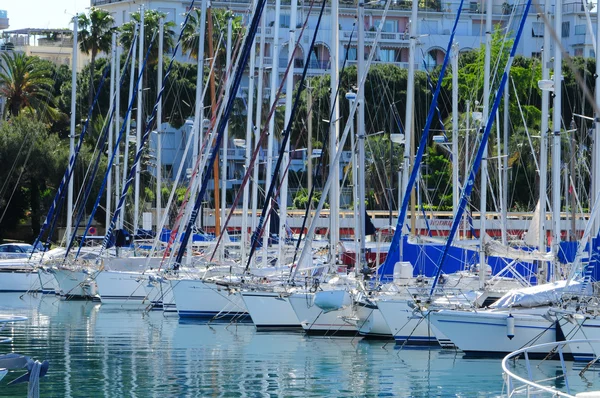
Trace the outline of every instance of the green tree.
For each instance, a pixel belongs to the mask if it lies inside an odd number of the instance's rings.
[[[68,142],[61,142],[57,135],[48,133],[46,126],[42,123],[22,114],[1,125],[0,130],[0,179],[3,183],[0,187],[0,217],[4,216],[0,221],[0,231],[10,231],[19,222],[29,219],[31,224],[31,237],[36,236],[39,232],[42,217],[50,204],[54,193],[54,189],[62,177],[68,156]]]
[[[90,108],[93,102],[94,94],[94,77],[96,57],[101,52],[107,53],[110,50],[112,38],[112,33],[115,29],[114,26],[114,19],[108,11],[95,7],[91,7],[88,15],[84,14],[80,14],[78,18],[78,38],[80,50],[87,54],[91,54],[89,81],[88,104]]]
[[[2,52],[2,61],[0,64],[0,95],[6,98],[7,102],[7,111],[13,117],[17,117],[23,108],[30,108],[44,116],[51,110],[54,103],[52,92],[54,82],[51,77],[51,70],[47,68],[47,64],[41,62],[39,58],[28,56],[22,53],[10,52]]]
[[[148,61],[149,65],[155,65],[158,60],[158,41],[159,21],[162,17],[164,21],[163,26],[163,49],[165,53],[171,52],[175,44],[175,33],[173,29],[176,26],[174,22],[166,20],[167,14],[156,10],[145,9],[144,14],[144,53],[152,41],[152,46]],[[121,32],[120,39],[122,45],[127,49],[131,47],[136,25],[139,25],[141,20],[139,11],[131,13],[131,20],[120,27]]]

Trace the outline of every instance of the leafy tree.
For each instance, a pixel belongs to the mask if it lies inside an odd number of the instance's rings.
[[[41,220],[48,208],[54,194],[53,189],[61,179],[68,156],[68,141],[61,142],[56,135],[48,133],[46,126],[42,123],[33,119],[26,112],[0,125],[0,166],[0,181],[4,181],[0,188],[0,218],[0,231],[9,231],[22,220],[29,218],[31,222],[31,237],[36,236],[39,231]]]
[[[39,58],[28,56],[23,53],[9,52],[3,52],[1,56],[3,62],[0,62],[0,95],[6,98],[7,102],[7,110],[10,115],[14,117],[18,116],[22,109],[29,108],[40,113],[42,116],[46,116],[51,110],[54,103],[52,92],[54,82],[51,77],[52,73],[45,63],[42,63]]]

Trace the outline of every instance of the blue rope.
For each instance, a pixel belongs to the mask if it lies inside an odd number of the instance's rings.
[[[108,67],[105,67],[101,81],[91,106],[88,111],[87,118],[79,138],[78,144],[70,158],[68,166],[64,174],[44,222],[37,237],[34,242],[33,246],[36,247],[42,239],[43,235],[51,220],[54,220],[45,244],[48,244],[54,231],[56,221],[59,217],[54,217],[56,211],[61,208],[64,198],[64,187],[70,180],[72,176],[74,167],[86,134],[88,129],[89,124],[93,110],[97,102],[107,74]],[[71,117],[75,117],[75,115],[71,115]]]
[[[420,168],[425,149],[428,143],[430,127],[432,123],[433,117],[437,107],[437,103],[443,79],[450,55],[451,49],[457,26],[462,10],[464,0],[461,0],[450,37],[438,80],[436,89],[434,93],[428,114],[425,127],[422,133],[420,142],[406,190],[399,215],[397,225],[390,247],[389,252],[383,265],[380,269],[386,269],[390,268],[392,259],[399,250],[400,246],[400,239],[402,234],[403,226],[407,211],[410,197],[409,193],[411,192],[415,184]],[[383,273],[378,276],[381,278]]]
[[[257,226],[253,234],[251,241],[251,247],[246,266],[246,272],[251,264],[251,260],[257,246],[258,240],[262,234],[263,226],[265,220],[268,207],[275,188],[278,184],[276,177],[279,173],[284,157],[285,150],[291,134],[291,129],[296,112],[300,102],[300,97],[304,87],[304,83],[310,62],[307,62],[304,66],[302,75],[293,105],[285,132],[282,140],[279,154],[275,168],[274,167],[269,189],[265,198],[265,203]],[[318,20],[315,28],[311,44],[309,48],[309,55],[312,51],[316,41],[317,35],[325,8],[326,0],[323,0]],[[288,79],[293,77],[288,75]],[[288,96],[293,93],[287,93]],[[282,193],[287,195],[287,192]]]
[[[485,148],[490,134],[494,119],[493,117],[488,117],[479,148],[473,163],[469,177],[463,190],[461,198],[448,239],[439,261],[439,266],[430,290],[430,296],[433,294],[441,273],[444,262],[457,230],[468,200],[472,191],[475,181],[476,174],[478,173]],[[508,79],[508,74],[512,64],[522,33],[532,0],[528,0],[526,4],[516,37],[511,50],[510,56],[505,67],[499,87],[497,91],[493,106],[489,115],[495,115],[501,102],[504,88]],[[482,263],[479,267],[483,269],[484,265]]]
[[[178,270],[190,237],[192,233],[192,229],[195,224],[201,204],[207,189],[209,179],[211,178],[215,160],[219,152],[224,131],[235,100],[235,96],[237,92],[247,64],[258,26],[264,7],[266,0],[261,0],[257,3],[257,7],[254,15],[240,56],[241,62],[236,71],[229,96],[217,128],[217,134],[210,158],[208,162],[207,169],[203,177],[200,190],[198,194],[183,236],[173,269]]]

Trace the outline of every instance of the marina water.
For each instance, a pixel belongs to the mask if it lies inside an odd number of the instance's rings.
[[[181,322],[177,316],[166,316],[160,311],[147,312],[129,311],[88,301],[64,301],[52,295],[38,296],[2,293],[0,297],[0,313],[28,316],[28,321],[13,324],[2,332],[1,336],[14,338],[12,343],[0,345],[0,352],[15,351],[39,360],[48,359],[50,363],[49,373],[40,382],[40,397],[199,397],[210,396],[233,397],[299,397],[316,396],[339,397],[385,396],[412,397],[493,397],[502,395],[503,383],[500,359],[466,359],[461,352],[436,348],[397,348],[392,341],[365,341],[358,337],[310,337],[300,333],[274,333],[256,332],[252,323],[223,323]],[[27,385],[7,386],[8,382],[23,372],[12,372],[0,383],[0,397],[26,397]],[[544,370],[552,378],[559,364],[549,360]],[[588,373],[579,390],[585,390],[590,378],[596,380],[597,370]]]

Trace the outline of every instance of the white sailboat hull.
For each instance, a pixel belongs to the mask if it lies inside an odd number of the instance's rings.
[[[381,300],[376,303],[390,330],[397,344],[420,345],[439,345],[438,340],[427,317],[423,317],[420,313],[414,311],[414,308],[409,305],[412,299],[396,299],[392,300]]]
[[[576,340],[591,340],[590,342],[572,343],[567,346],[575,361],[591,361],[595,359],[600,352],[600,344],[598,341],[600,338],[600,318],[580,315],[575,315],[571,316],[568,315],[559,317],[562,331],[567,341]]]
[[[77,298],[88,299],[96,297],[97,288],[95,282],[91,280],[88,273],[81,270],[71,270],[67,268],[52,268],[51,271],[53,273],[58,285],[60,295],[70,298]]]
[[[367,338],[371,338],[392,339],[392,333],[382,314],[377,305],[361,302],[357,302],[355,308],[358,321],[358,330],[359,334]]]
[[[253,291],[243,291],[241,294],[246,307],[251,317],[253,322],[258,330],[301,330],[302,327],[291,305],[288,297],[277,292]]]
[[[290,303],[302,327],[306,333],[313,334],[342,335],[357,335],[358,331],[355,319],[351,305],[334,311],[326,312],[314,304],[315,293],[294,293],[289,298]]]
[[[555,323],[542,315],[547,311],[543,309],[532,309],[528,310],[499,311],[485,310],[476,312],[452,310],[433,311],[428,314],[432,324],[466,354],[476,356],[502,356],[527,346],[555,342],[557,337]],[[507,319],[510,314],[514,317],[513,337],[509,339],[510,330]]]
[[[96,275],[95,280],[98,287],[98,291],[103,305],[117,305],[124,308],[147,308],[151,303],[147,296],[144,286],[145,279],[141,273],[137,272],[128,272],[103,270]]]
[[[42,271],[38,271],[32,268],[12,267],[8,268],[0,268],[0,292],[32,292],[55,293],[57,286],[56,281],[53,275]]]
[[[243,301],[240,295],[232,292],[225,286],[216,283],[199,280],[188,280],[171,280],[172,289],[178,314],[180,318],[207,318],[228,319],[247,315],[247,310]]]

